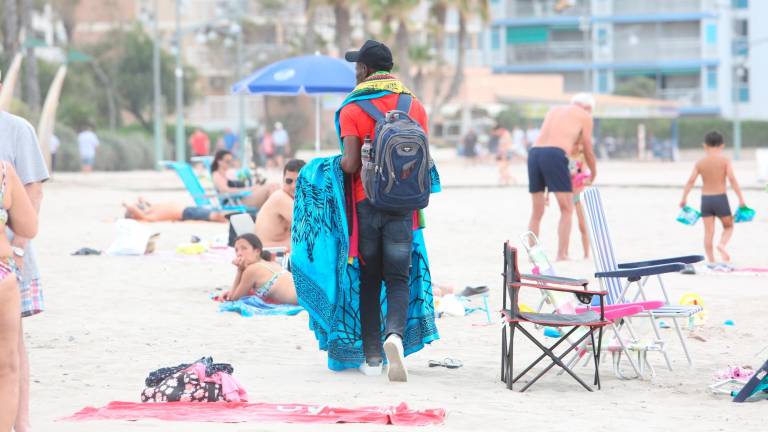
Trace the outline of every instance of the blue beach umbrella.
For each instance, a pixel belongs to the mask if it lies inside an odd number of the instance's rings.
[[[320,103],[319,94],[348,93],[355,87],[355,73],[352,64],[340,59],[321,55],[308,55],[285,59],[264,67],[232,86],[232,92],[236,94],[295,95],[304,94],[315,95],[316,103],[315,148],[319,151],[320,139]]]

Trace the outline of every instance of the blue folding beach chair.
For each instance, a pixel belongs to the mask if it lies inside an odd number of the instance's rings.
[[[702,261],[704,256],[694,255],[629,263],[617,263],[616,260],[600,194],[596,188],[589,188],[584,191],[582,196],[585,203],[592,249],[597,272],[595,276],[599,281],[603,290],[607,291],[606,304],[642,303],[648,299],[644,289],[649,278],[656,276],[662,293],[664,305],[658,308],[649,308],[639,315],[650,318],[653,330],[669,370],[672,368],[656,319],[666,318],[672,321],[688,362],[692,366],[693,362],[677,319],[688,318],[702,310],[699,305],[672,305],[665,287],[661,278],[662,274],[677,273],[687,265]],[[634,285],[638,289],[632,294],[628,293]]]
[[[160,161],[159,164],[164,167],[171,168],[175,171],[192,197],[197,207],[202,207],[224,212],[243,213],[249,213],[254,216],[258,211],[257,208],[244,205],[241,200],[243,196],[248,196],[251,192],[225,193],[207,192],[192,168],[189,164],[181,162],[165,161]]]

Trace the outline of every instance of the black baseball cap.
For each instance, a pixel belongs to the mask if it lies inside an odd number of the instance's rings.
[[[345,55],[345,59],[350,62],[358,62],[377,70],[390,71],[394,65],[391,50],[383,43],[373,40],[367,40],[359,50],[355,51],[348,51]]]

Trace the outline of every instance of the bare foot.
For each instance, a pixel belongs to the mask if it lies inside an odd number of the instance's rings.
[[[731,257],[730,256],[727,252],[724,245],[717,245],[717,250],[721,256],[722,257],[722,261],[727,263],[730,262]]]
[[[569,257],[566,255],[558,255],[556,259],[556,261],[569,261]]]

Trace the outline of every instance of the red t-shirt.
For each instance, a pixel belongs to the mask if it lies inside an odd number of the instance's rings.
[[[348,136],[357,136],[362,144],[367,135],[374,141],[375,120],[354,103],[350,103],[344,107],[341,111],[339,119],[342,139]],[[412,119],[420,124],[428,136],[428,121],[426,113],[422,104],[415,98],[413,98],[409,114]],[[370,100],[384,114],[396,108],[399,94],[391,94]],[[354,175],[354,180],[355,188],[354,192],[355,201],[362,201],[365,196],[359,172]]]
[[[207,156],[210,152],[210,142],[208,136],[203,132],[194,132],[190,138],[190,142],[194,156]]]

